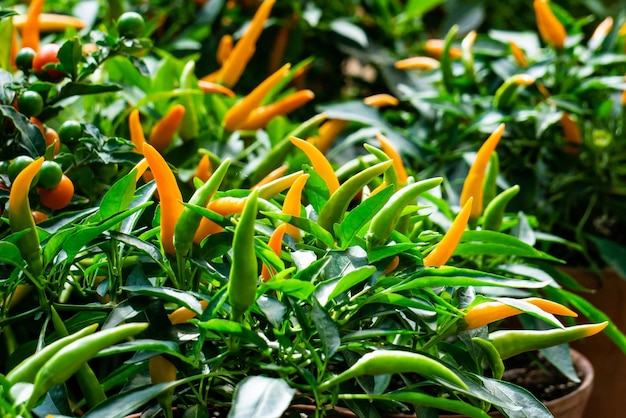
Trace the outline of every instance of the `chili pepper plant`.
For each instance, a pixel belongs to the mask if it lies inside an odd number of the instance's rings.
[[[540,400],[525,389],[503,381],[504,360],[517,354],[553,347],[546,356],[571,379],[576,380],[566,343],[604,331],[625,351],[626,339],[604,314],[570,291],[576,286],[558,274],[560,260],[523,239],[530,214],[511,212],[508,205],[520,188],[496,189],[504,176],[495,168],[495,149],[504,142],[510,125],[478,122],[466,130],[482,137],[470,169],[459,155],[440,155],[451,164],[456,163],[463,190],[457,199],[450,178],[416,168],[402,152],[407,144],[417,151],[403,118],[388,117],[381,106],[395,106],[398,99],[385,95],[309,108],[316,95],[303,76],[316,58],[293,63],[281,61],[256,82],[246,79],[253,59],[263,49],[265,27],[285,23],[271,23],[276,1],[230,3],[192,2],[166,19],[178,19],[168,32],[161,9],[142,4],[130,11],[113,1],[103,10],[93,3],[58,16],[41,0],[35,0],[25,9],[1,9],[2,39],[14,46],[1,60],[0,148],[6,169],[1,174],[0,276],[2,349],[0,357],[0,410],[4,416],[121,417],[141,411],[150,416],[210,416],[214,411],[236,417],[276,417],[304,411],[322,417],[344,407],[363,417],[374,412],[436,414],[442,410],[482,418],[493,408],[512,418],[522,411],[535,417],[552,416]],[[575,324],[576,314],[584,313],[592,322]],[[198,28],[208,12],[211,31]],[[356,110],[363,111],[360,119],[345,117]],[[516,316],[523,325],[500,321]],[[190,52],[180,45],[202,45]]]

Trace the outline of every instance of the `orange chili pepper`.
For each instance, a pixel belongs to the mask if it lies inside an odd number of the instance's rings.
[[[387,138],[381,133],[377,133],[376,137],[380,144],[384,152],[392,159],[397,176],[400,184],[406,184],[408,179],[408,175],[401,157],[400,155]]]
[[[557,18],[551,10],[547,0],[534,0],[533,4],[537,22],[539,33],[542,39],[549,44],[558,49],[563,49],[567,35],[567,34],[563,25]]]
[[[433,58],[424,56],[417,56],[415,57],[408,58],[401,60],[395,62],[395,68],[402,70],[409,70],[413,69],[426,70],[432,70],[436,69],[440,67],[439,61]]]
[[[501,124],[487,139],[478,151],[474,162],[470,168],[464,183],[460,199],[461,205],[465,206],[468,201],[473,197],[473,204],[471,212],[471,219],[477,219],[483,211],[483,182],[487,166],[492,154],[501,138],[505,128],[505,124]]]
[[[17,29],[14,27],[12,30],[11,40],[10,55],[10,63],[14,70],[15,69],[16,69],[15,61],[19,48],[17,40]]]
[[[301,174],[296,180],[287,193],[283,205],[282,213],[285,214],[297,217],[301,217],[301,198],[303,189],[309,176],[308,174]],[[299,242],[301,238],[301,229],[289,224],[286,228],[285,232],[295,240],[293,241]]]
[[[38,18],[39,28],[39,32],[60,32],[64,31],[69,27],[79,30],[85,27],[86,23],[82,20],[73,16],[59,14],[45,13],[41,13]],[[18,15],[13,17],[13,24],[17,29],[21,30],[26,26],[27,16],[22,15]]]
[[[135,152],[139,153],[143,153],[143,145],[146,141],[142,126],[141,126],[139,110],[135,109],[129,114],[129,126],[131,141],[135,147]]]
[[[386,187],[388,186],[388,183],[386,181],[382,181],[381,184],[374,189],[369,193],[368,197],[371,197],[375,195],[381,191]]]
[[[606,18],[597,26],[589,40],[589,48],[594,50],[598,48],[602,43],[613,27],[614,23],[614,19],[610,16]]]
[[[397,98],[389,94],[383,94],[378,94],[372,95],[367,97],[363,100],[365,104],[374,107],[379,108],[387,106],[397,106],[399,102]]]
[[[133,168],[132,170],[136,170],[136,181],[138,181],[144,174],[149,166],[148,162],[146,158],[144,158],[138,162]],[[147,181],[146,182],[150,181],[153,179],[152,178]],[[145,176],[144,179],[145,181]]]
[[[188,308],[184,307],[180,307],[169,314],[168,317],[172,325],[176,325],[186,323],[191,319],[196,317],[197,315],[196,313]],[[202,300],[199,302],[203,310],[208,306],[208,302],[206,300]]]
[[[322,124],[319,128],[317,136],[308,137],[307,142],[313,143],[322,153],[326,154],[331,147],[338,136],[345,128],[348,124],[349,121],[337,119],[331,119]]]
[[[313,166],[314,169],[324,180],[331,196],[339,187],[339,181],[330,163],[323,153],[310,143],[301,139],[292,136],[290,139],[293,144],[305,153],[307,157]]]
[[[285,223],[282,223],[274,230],[268,242],[268,246],[272,249],[277,256],[280,256],[282,241],[284,235],[289,224]],[[264,263],[262,267],[261,277],[264,281],[268,281],[272,275],[277,273],[274,268],[269,267]],[[270,273],[270,268],[273,270]]]
[[[166,149],[171,143],[182,121],[185,114],[185,107],[180,104],[174,104],[168,111],[153,127],[149,136],[149,141],[152,146],[160,152]]]
[[[22,41],[21,48],[29,47],[36,51],[40,50],[39,49],[40,37],[39,16],[41,14],[45,0],[32,0],[28,8],[25,22],[24,23],[22,31]]]
[[[527,67],[528,65],[528,61],[524,52],[513,40],[509,41],[509,45],[511,49],[511,52],[517,64],[522,67]]]
[[[224,127],[229,131],[233,132],[239,128],[246,120],[254,109],[257,108],[265,97],[278,82],[286,75],[290,68],[290,64],[286,64],[262,82],[246,96],[232,106],[226,113],[223,120]]]
[[[443,52],[444,40],[440,39],[430,39],[425,42],[425,50],[427,54],[431,56],[436,58],[440,58]],[[460,48],[456,47],[451,47],[449,51],[451,59],[457,59],[462,56],[462,52]]]
[[[250,189],[253,190],[259,188],[281,177],[288,169],[288,165],[283,164],[269,173]]]
[[[204,154],[201,158],[195,171],[194,176],[205,182],[210,178],[212,173],[211,164],[209,156],[210,155]]]
[[[233,45],[234,43],[232,35],[226,34],[221,37],[217,47],[216,56],[216,60],[221,66],[226,60],[231,53],[233,49]]]
[[[304,172],[301,170],[296,172],[295,172],[268,182],[259,187],[259,198],[265,199],[269,199],[275,196],[285,190],[291,187],[297,179]]]
[[[234,86],[240,78],[255,49],[255,45],[261,33],[274,4],[276,0],[264,0],[257,10],[248,28],[241,38],[236,44],[224,62],[217,78],[217,81],[229,87]]]
[[[471,308],[465,313],[464,320],[467,325],[467,330],[478,328],[493,322],[516,315],[521,314],[523,311],[499,301],[490,301],[481,303]],[[533,297],[522,300],[533,305],[548,313],[565,316],[577,317],[579,315],[565,306],[550,300]]]
[[[184,208],[182,204],[183,199],[175,177],[168,165],[161,155],[154,147],[147,143],[142,146],[144,156],[147,160],[155,179],[160,200],[160,224],[161,230],[160,235],[163,248],[168,254],[172,255],[176,254],[175,248],[173,242],[174,229],[177,221]]]
[[[289,36],[294,25],[298,21],[299,17],[297,13],[293,13],[289,19],[285,23],[281,25],[276,35],[271,51],[268,62],[268,69],[273,72],[281,66],[289,40]]]
[[[307,103],[315,97],[314,93],[310,90],[301,90],[291,94],[276,102],[263,106],[257,108],[253,110],[245,121],[238,129],[247,130],[263,129],[274,117],[285,115],[302,106]]]
[[[472,207],[472,198],[470,197],[464,205],[459,213],[454,220],[450,228],[437,245],[423,260],[424,266],[429,267],[433,266],[438,267],[445,265],[453,253],[461,238],[468,222]]]
[[[399,256],[396,255],[382,273],[385,275],[389,274],[398,267],[400,259],[399,260]]]
[[[208,93],[217,93],[225,95],[229,97],[235,97],[235,93],[230,89],[220,84],[209,81],[199,80],[198,85],[203,92]]]
[[[573,155],[579,155],[583,141],[581,131],[579,126],[567,112],[563,112],[560,120],[563,133],[566,143],[564,148],[567,153]]]
[[[211,210],[223,216],[227,216],[241,213],[248,198],[240,198],[227,196],[225,197],[218,198],[212,201],[207,205],[207,209]],[[194,243],[199,244],[209,235],[214,234],[225,230],[222,226],[204,217],[203,217],[197,230],[194,236]]]

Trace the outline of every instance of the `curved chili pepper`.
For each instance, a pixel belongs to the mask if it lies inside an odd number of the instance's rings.
[[[400,155],[389,140],[381,133],[377,133],[376,137],[382,148],[385,153],[392,159],[394,166],[400,185],[406,184],[408,177],[404,164]]]
[[[156,150],[160,152],[166,149],[171,143],[182,121],[186,111],[185,107],[180,104],[174,104],[168,111],[152,128],[149,137],[149,142]]]
[[[172,382],[176,380],[177,370],[174,364],[162,355],[156,355],[149,358],[149,372],[152,384]],[[171,417],[172,404],[173,398],[174,388],[170,388],[157,396],[157,399],[164,412],[164,417]]]
[[[399,105],[399,100],[395,97],[389,94],[383,93],[381,94],[377,94],[366,97],[363,101],[366,105],[378,108],[391,106],[391,107]]]
[[[422,56],[416,56],[396,61],[394,65],[396,69],[403,70],[409,70],[413,69],[426,70],[433,70],[439,68],[441,64],[438,60],[430,57]]]
[[[138,162],[133,168],[131,171],[136,170],[136,181],[138,181],[144,174],[149,166],[147,159],[144,158]]]
[[[282,240],[287,228],[289,224],[285,223],[281,223],[273,232],[268,242],[268,246],[272,249],[277,256],[280,256],[281,250]],[[264,281],[268,281],[271,277],[271,275],[276,273],[274,269],[270,266],[269,268],[265,263],[262,267],[261,277]],[[271,267],[272,272],[269,271]]]
[[[195,74],[195,61],[189,60],[184,66],[180,76],[180,87],[190,93],[180,95],[178,100],[180,104],[184,106],[185,110],[182,122],[178,130],[179,136],[185,141],[193,139],[198,137],[200,130],[200,116],[196,105],[197,97],[191,93],[199,87],[199,82]]]
[[[472,30],[464,37],[461,43],[461,49],[462,55],[461,59],[465,70],[465,74],[468,79],[473,82],[475,80],[474,53],[474,46],[477,36],[477,32],[474,30]]]
[[[493,152],[500,140],[506,126],[502,123],[487,139],[480,148],[464,182],[460,198],[460,203],[463,207],[472,196],[474,203],[471,210],[471,219],[478,219],[483,209],[483,182],[487,165]]]
[[[201,158],[194,174],[194,177],[199,179],[204,182],[208,181],[212,174],[212,170],[211,165],[210,158],[208,154],[204,154]]]
[[[528,65],[528,61],[524,52],[513,40],[509,41],[509,45],[511,50],[511,52],[517,64],[521,67],[522,67],[526,68]]]
[[[508,78],[496,91],[494,95],[493,104],[494,107],[499,110],[508,111],[514,104],[514,99],[520,86],[527,86],[531,85],[535,82],[535,78],[527,74],[517,74]]]
[[[255,251],[255,226],[258,207],[258,190],[254,190],[249,196],[235,230],[232,246],[232,262],[229,277],[228,291],[229,303],[231,309],[231,313],[230,317],[232,321],[240,322],[243,316],[253,304],[255,300],[258,283],[258,263]]]
[[[145,323],[129,323],[112,328],[100,331],[78,339],[63,347],[49,359],[38,372],[35,378],[33,390],[27,406],[32,408],[45,393],[55,385],[63,383],[73,375],[84,363],[92,358],[100,351],[137,334],[145,330],[149,324]]]
[[[180,214],[175,224],[173,243],[177,257],[186,257],[193,244],[194,236],[200,225],[203,216],[189,207],[185,207]],[[205,207],[213,197],[213,196],[220,186],[225,176],[230,165],[230,159],[226,159],[221,163],[208,181],[194,192],[188,203],[191,205]]]
[[[427,55],[436,58],[441,58],[443,55],[445,47],[445,40],[439,39],[430,39],[425,42],[424,48]],[[456,59],[461,58],[462,52],[460,48],[456,47],[450,47],[450,55],[451,59]]]
[[[490,342],[495,346],[503,360],[525,352],[532,351],[554,346],[560,344],[568,343],[579,339],[595,335],[600,332],[608,325],[608,321],[600,323],[573,326],[562,329],[560,328],[545,330],[501,330],[490,333],[489,338]]]
[[[396,169],[393,164],[389,169],[385,171],[383,179],[383,183],[395,185],[393,186],[397,189],[399,189],[404,185],[400,183]],[[375,156],[379,162],[386,161],[393,161],[389,155],[382,150],[376,147],[372,146],[368,144],[364,144],[364,148],[369,152]]]
[[[42,11],[45,0],[32,0],[27,10],[26,19],[23,26],[22,35],[22,41],[21,48],[29,47],[36,51],[39,51],[40,35],[39,17]]]
[[[283,164],[269,173],[254,185],[251,190],[262,187],[280,178],[286,172],[289,167],[287,164]],[[259,196],[262,197],[264,196]]]
[[[233,36],[229,34],[225,34],[220,38],[216,52],[216,60],[221,66],[225,62],[232,52],[234,43]]]
[[[172,325],[177,325],[187,323],[191,319],[195,318],[198,315],[193,311],[186,307],[180,307],[169,314],[168,317]],[[203,310],[208,306],[208,302],[205,300],[200,300],[200,304]]]
[[[232,88],[237,83],[254,52],[256,43],[262,31],[266,21],[276,0],[264,0],[260,5],[251,22],[247,30],[236,44],[222,66],[217,77],[218,82]]]
[[[390,274],[392,272],[398,267],[400,259],[399,256],[396,255],[385,269],[383,272],[384,275]]]
[[[265,128],[268,123],[274,118],[278,116],[283,116],[299,108],[310,101],[315,97],[314,93],[310,90],[299,90],[289,95],[278,101],[264,106],[258,107],[252,111],[248,117],[238,128],[242,130],[253,130]]]
[[[417,373],[427,378],[437,377],[444,380],[454,385],[454,386],[468,390],[467,385],[451,370],[442,362],[418,353],[398,350],[378,350],[364,354],[359,360],[346,370],[321,384],[318,388],[321,391],[325,391],[347,380],[355,378],[364,375],[374,375],[404,373]]]
[[[9,197],[9,217],[11,232],[15,233],[28,230],[16,243],[26,263],[28,268],[33,275],[38,276],[43,270],[43,263],[39,237],[31,210],[28,196],[32,181],[39,171],[44,161],[44,157],[41,157],[31,163],[17,175],[12,185]]]
[[[501,356],[494,344],[490,341],[479,337],[472,338],[472,342],[476,344],[481,350],[485,356],[488,364],[492,371],[493,378],[497,379],[501,379],[505,369],[505,367]]]
[[[198,85],[203,92],[208,93],[215,93],[222,94],[228,97],[235,97],[235,93],[230,89],[220,84],[208,81],[203,80],[199,80]]]
[[[85,27],[86,23],[82,20],[73,16],[49,13],[40,13],[38,19],[39,28],[38,28],[39,32],[63,32],[69,27],[79,30]],[[17,15],[13,17],[13,24],[17,29],[21,30],[25,27],[27,20],[27,16],[21,15]]]
[[[271,181],[259,187],[259,197],[263,199],[269,199],[275,196],[285,190],[291,187],[297,179],[304,172],[301,170],[296,172],[295,172]]]
[[[406,186],[395,192],[384,206],[375,214],[370,223],[370,225],[365,237],[369,248],[384,244],[391,235],[396,226],[405,207],[412,203],[417,203],[417,199],[419,195],[439,185],[444,180],[440,177],[420,181]]]
[[[441,56],[440,55],[442,81],[446,92],[451,93],[454,91],[454,83],[453,64],[452,62],[455,58],[453,51],[452,43],[459,29],[459,25],[453,25],[449,30],[443,42]],[[458,54],[462,55],[462,51],[459,50]]]
[[[393,163],[390,159],[367,168],[354,175],[344,182],[323,206],[318,217],[317,223],[329,232],[334,233],[333,229],[333,225],[341,220],[345,214],[350,203],[358,193],[362,191],[363,187],[388,169]]]
[[[453,253],[467,225],[472,208],[472,197],[470,197],[464,205],[459,213],[454,220],[451,226],[438,244],[423,260],[424,266],[428,267],[431,266],[440,267],[446,264]]]
[[[248,198],[240,198],[227,196],[215,199],[207,205],[207,209],[211,210],[223,216],[227,216],[241,213]],[[194,235],[193,242],[198,245],[209,235],[223,231],[223,227],[208,219],[203,217],[197,230]]]
[[[262,82],[246,96],[232,106],[226,113],[223,120],[224,127],[229,131],[233,132],[243,125],[245,121],[249,116],[252,111],[260,105],[262,101],[272,88],[280,82],[290,69],[290,64],[286,64]]]
[[[501,226],[506,205],[517,195],[520,189],[519,185],[515,185],[510,188],[502,192],[489,202],[485,209],[482,223],[483,229],[497,231],[499,231]]]
[[[473,329],[481,327],[496,321],[523,313],[523,311],[500,301],[484,302],[474,306],[467,310],[463,319],[467,325],[467,329]],[[578,317],[577,313],[562,305],[553,301],[539,298],[524,298],[523,301],[533,305],[548,313],[565,316]]]
[[[301,198],[304,187],[309,177],[309,174],[301,174],[292,185],[286,195],[282,210],[283,214],[299,217],[301,216]],[[301,240],[301,230],[293,225],[288,225],[285,232],[297,242]]]
[[[320,150],[310,143],[301,139],[292,136],[290,139],[294,145],[305,153],[317,174],[319,174],[325,182],[331,196],[339,187],[339,182],[334,170],[328,160]]]
[[[547,0],[534,0],[533,5],[536,17],[539,33],[542,39],[549,44],[558,49],[563,49],[567,35],[567,34],[563,25],[557,18],[551,10]]]
[[[571,155],[577,155],[580,153],[583,142],[582,135],[580,127],[567,112],[563,112],[560,120],[563,133],[566,142],[564,150]]]
[[[307,142],[313,143],[322,153],[326,154],[333,144],[338,135],[345,129],[348,124],[348,121],[339,119],[330,119],[321,125],[318,130],[318,135],[307,138]]]
[[[483,205],[488,204],[494,199],[497,193],[497,178],[499,174],[499,158],[497,153],[494,149],[490,158],[485,175],[483,183]]]
[[[129,115],[129,125],[130,137],[131,141],[135,147],[134,151],[138,153],[143,154],[143,145],[146,141],[142,126],[141,124],[139,110],[134,108]]]
[[[182,196],[174,175],[166,162],[156,149],[146,142],[143,146],[143,153],[148,162],[155,179],[160,200],[160,211],[161,243],[165,252],[171,255],[176,255],[176,250],[174,244],[174,234],[175,226],[184,208],[182,204]]]

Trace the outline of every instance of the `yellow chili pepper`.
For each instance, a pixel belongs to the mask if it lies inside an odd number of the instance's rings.
[[[268,242],[268,246],[272,249],[277,256],[280,256],[282,241],[284,235],[289,224],[285,223],[282,223],[274,230]],[[268,281],[274,273],[276,275],[276,271],[272,268],[272,272],[270,272],[270,268],[265,263],[262,267],[261,277],[264,281]]]
[[[141,126],[139,110],[135,109],[129,114],[129,126],[131,141],[135,147],[135,152],[142,154],[143,152],[143,145],[146,141],[142,126]]]
[[[227,216],[241,213],[248,198],[227,197],[218,198],[212,201],[207,205],[207,209],[211,210],[223,216]],[[209,235],[221,232],[224,228],[216,223],[204,217],[203,217],[193,239],[196,244],[200,245],[201,242]]]
[[[395,68],[402,70],[418,69],[421,70],[432,70],[436,69],[440,67],[440,62],[434,58],[423,56],[418,56],[400,60],[395,62]]]
[[[578,155],[581,150],[581,146],[583,142],[582,136],[580,128],[578,124],[567,112],[563,112],[560,120],[563,133],[566,142],[564,150],[569,154],[574,155]]]
[[[203,92],[208,93],[217,93],[222,94],[229,97],[235,97],[235,93],[230,89],[220,84],[211,81],[199,80],[198,85]]]
[[[381,133],[377,133],[376,137],[380,144],[384,152],[392,159],[395,170],[400,184],[406,184],[408,179],[408,175],[401,157],[400,155],[387,138]]]
[[[550,8],[548,0],[534,0],[533,4],[540,36],[546,42],[555,48],[560,49],[564,47],[567,34],[563,25],[554,14]]]
[[[194,176],[205,182],[211,177],[212,171],[209,155],[205,154],[201,158],[195,171]]]
[[[461,205],[465,206],[468,201],[473,198],[473,202],[470,218],[474,220],[478,218],[482,212],[483,208],[483,181],[488,163],[492,154],[501,138],[505,128],[505,124],[501,124],[487,139],[478,151],[474,162],[470,168],[464,183],[460,199]]]
[[[36,51],[39,51],[40,36],[39,17],[42,11],[45,0],[32,0],[28,8],[25,23],[24,21],[22,32],[22,41],[21,48],[29,47]]]
[[[48,13],[41,13],[38,18],[39,28],[39,32],[60,32],[64,31],[69,27],[79,30],[85,28],[86,23],[80,19],[73,16]],[[26,26],[27,17],[23,15],[13,16],[13,24],[17,29],[21,30]]]
[[[325,182],[329,191],[331,196],[339,187],[339,182],[334,170],[333,170],[332,166],[324,154],[313,145],[306,141],[292,136],[290,139],[292,143],[306,154],[314,169],[322,178]]]
[[[300,217],[301,215],[301,198],[303,189],[309,176],[308,174],[301,174],[296,180],[287,193],[283,205],[282,213],[293,216]],[[286,228],[285,232],[295,240],[293,241],[299,242],[301,238],[301,229],[289,224]]]
[[[269,199],[275,196],[285,190],[291,187],[297,179],[304,172],[301,170],[290,174],[271,181],[259,187],[259,198],[265,199]]]
[[[290,64],[286,64],[259,84],[254,90],[231,107],[226,113],[223,120],[224,127],[229,131],[233,132],[239,128],[246,120],[254,109],[257,108],[265,97],[276,84],[286,75],[290,68]]]
[[[369,193],[368,197],[371,197],[375,195],[381,191],[388,186],[388,183],[386,181],[382,181],[380,185],[379,185],[375,188]]]
[[[253,186],[251,189],[252,190],[259,188],[273,181],[279,179],[287,170],[289,165],[283,164],[269,173]]]
[[[590,49],[594,50],[598,48],[602,43],[613,27],[614,23],[614,19],[610,16],[606,18],[597,26],[589,40],[588,44]]]
[[[133,168],[132,170],[136,170],[136,181],[138,181],[144,174],[149,166],[148,162],[146,158],[144,158],[138,162]]]
[[[528,65],[528,61],[524,52],[513,40],[509,41],[509,45],[511,49],[511,52],[517,64],[521,67],[527,67]]]
[[[326,154],[331,147],[338,136],[346,127],[349,121],[337,119],[331,119],[321,125],[318,130],[318,135],[310,137],[306,141],[313,143],[322,153]]]
[[[399,100],[392,95],[383,93],[384,94],[377,94],[366,97],[363,101],[366,105],[378,108],[389,106],[398,106]]]
[[[491,302],[483,302],[471,308],[465,313],[464,320],[467,325],[467,329],[475,329],[493,322],[513,316],[522,313],[523,311],[499,301],[493,301]],[[577,317],[579,315],[565,306],[550,300],[533,297],[522,300],[533,305],[548,313],[565,316]]]
[[[184,208],[182,204],[183,199],[175,177],[167,163],[155,148],[146,142],[143,146],[143,153],[148,162],[155,179],[160,201],[160,230],[161,242],[164,250],[171,255],[175,255],[176,251],[173,242],[174,229],[177,221]]]
[[[440,58],[443,52],[444,40],[440,39],[430,39],[425,42],[425,50],[427,54],[431,56],[436,58]],[[455,59],[461,58],[462,52],[460,48],[456,47],[450,47],[450,58]]]
[[[304,105],[315,97],[314,93],[310,90],[301,90],[291,94],[276,102],[263,106],[257,108],[253,110],[243,124],[238,127],[238,129],[247,130],[263,129],[275,116],[283,116]]]
[[[169,314],[168,317],[172,325],[175,325],[187,323],[190,319],[194,318],[198,315],[196,313],[188,308],[184,307],[180,307]],[[202,300],[199,302],[203,310],[208,306],[208,302],[206,300]]]
[[[149,136],[149,142],[156,150],[160,152],[166,149],[171,143],[182,121],[185,114],[185,107],[180,104],[174,104],[168,111],[153,127]]]
[[[423,260],[424,266],[429,267],[439,267],[445,265],[453,253],[460,240],[467,225],[472,207],[472,200],[471,196],[464,205],[459,213],[454,220],[450,228],[437,245]]]
[[[226,34],[221,37],[217,48],[216,55],[216,59],[218,64],[222,65],[227,59],[230,55],[233,49],[233,45],[234,43],[232,35]]]
[[[236,44],[222,66],[217,77],[217,81],[229,87],[234,86],[240,78],[255,49],[255,45],[261,33],[274,4],[276,0],[264,0],[259,7],[245,33]]]

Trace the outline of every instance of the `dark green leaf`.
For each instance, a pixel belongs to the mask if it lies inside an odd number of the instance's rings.
[[[199,315],[202,313],[203,309],[196,297],[187,292],[171,288],[147,286],[123,286],[122,289],[139,295],[156,297],[178,305],[186,307]]]
[[[267,342],[255,332],[243,327],[240,323],[224,319],[211,319],[205,322],[195,321],[200,328],[228,335],[232,335],[237,337],[246,342],[254,343],[258,348],[263,350],[267,348]]]
[[[7,263],[21,268],[24,264],[24,260],[21,255],[19,248],[15,245],[9,242],[4,241],[0,241],[0,262]]]
[[[353,238],[374,216],[387,202],[395,190],[394,185],[389,185],[378,193],[368,198],[347,214],[341,223],[338,237],[341,243],[341,247],[344,249],[348,247]]]
[[[313,306],[311,314],[311,318],[317,330],[323,345],[325,355],[327,359],[333,356],[337,351],[341,343],[339,333],[334,323],[327,312],[320,304],[317,300],[314,300]]]
[[[13,106],[5,105],[0,105],[0,114],[12,121],[16,128],[20,133],[19,144],[33,159],[45,154],[45,140],[39,128],[32,124],[27,117],[16,110]]]
[[[332,299],[372,276],[376,272],[376,268],[373,266],[363,266],[352,271],[341,277],[328,297],[328,299]]]
[[[538,400],[527,390],[508,382],[488,378],[479,376],[485,388],[496,395],[501,401],[507,401],[495,406],[497,409],[508,417],[513,418],[552,418],[552,415],[545,405]]]
[[[626,248],[614,241],[594,236],[590,236],[590,240],[594,243],[597,248],[598,252],[603,260],[618,273],[620,277],[625,278],[626,276]]]
[[[75,96],[97,94],[101,93],[114,92],[122,90],[122,86],[115,84],[90,84],[74,82],[70,82],[64,86],[55,98],[55,103],[66,98]]]

